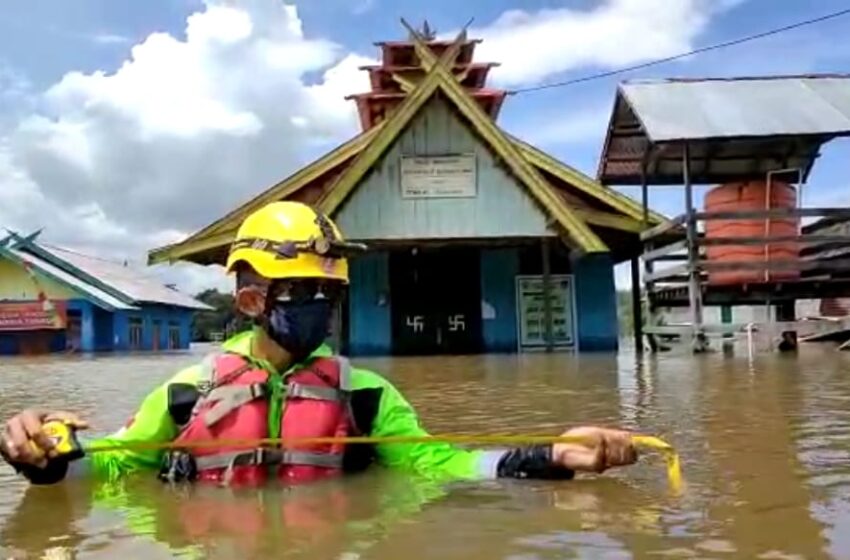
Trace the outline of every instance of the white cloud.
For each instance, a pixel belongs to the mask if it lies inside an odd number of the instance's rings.
[[[372,60],[345,52],[333,42],[306,37],[295,7],[275,0],[247,0],[237,4],[224,0],[206,0],[204,9],[188,16],[184,40],[165,33],[154,33],[132,47],[127,58],[115,72],[70,72],[32,102],[38,108],[0,134],[0,224],[26,231],[45,226],[44,239],[140,262],[148,249],[180,239],[222,215],[289,173],[315,153],[316,144],[334,144],[358,132],[355,106],[343,96],[369,89],[367,76],[356,68]],[[200,275],[220,282],[220,274],[184,267],[166,271],[197,287]]]
[[[496,61],[502,65],[493,71],[493,79],[503,86],[515,86],[535,83],[553,74],[586,66],[616,67],[668,56],[690,50],[694,40],[706,27],[713,13],[736,5],[743,0],[606,0],[592,10],[566,8],[535,11],[509,10],[487,27],[470,29],[470,35],[484,40],[476,51],[479,60]]]
[[[27,231],[45,226],[44,238],[60,244],[141,263],[148,249],[178,240],[214,220],[303,164],[307,157],[358,132],[355,106],[343,96],[368,89],[367,75],[357,67],[375,61],[346,51],[332,41],[306,35],[295,7],[276,0],[205,0],[203,9],[186,18],[185,38],[154,32],[129,49],[126,60],[115,71],[70,72],[43,93],[34,96],[24,80],[0,69],[0,225]],[[535,82],[556,73],[586,65],[617,66],[686,50],[721,4],[700,0],[608,0],[592,10],[557,9],[534,12],[509,11],[488,27],[471,30],[472,36],[485,38],[477,59],[500,61],[495,77],[509,85]],[[202,268],[182,266],[157,270],[194,290],[204,281],[222,282],[221,273]],[[542,132],[568,142],[589,131],[590,117],[563,128],[558,125]],[[120,43],[124,37],[106,34],[88,37],[102,44]],[[10,101],[24,118],[8,123]],[[371,0],[351,0],[355,10],[375,6]],[[725,7],[736,0],[719,0]]]

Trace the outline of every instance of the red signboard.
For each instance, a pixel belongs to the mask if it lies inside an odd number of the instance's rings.
[[[65,301],[52,301],[54,311],[52,311],[41,302],[11,303],[0,303],[0,331],[16,331],[50,329],[65,329],[67,315]]]

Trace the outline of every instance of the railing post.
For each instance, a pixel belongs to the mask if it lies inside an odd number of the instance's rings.
[[[657,323],[653,298],[653,283],[648,279],[653,270],[653,262],[644,258],[645,287],[644,294],[647,303],[646,307],[647,341],[652,352],[656,352],[658,348],[658,344],[652,329]],[[641,179],[643,214],[643,229],[645,232],[649,225],[649,192],[646,174],[646,160],[644,159],[641,164]],[[640,241],[643,252],[649,251],[653,247],[653,243],[650,238],[645,241]],[[640,350],[642,352],[642,339],[639,344]]]
[[[695,213],[693,202],[693,187],[691,182],[690,163],[690,151],[689,144],[685,142],[683,148],[683,177],[685,185],[686,220],[686,230],[688,250],[689,300],[692,319],[692,343],[694,352],[703,352],[707,350],[707,342],[703,328],[703,320],[701,294],[699,259]]]

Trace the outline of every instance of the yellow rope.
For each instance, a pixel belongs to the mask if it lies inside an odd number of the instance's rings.
[[[476,445],[522,445],[568,443],[587,443],[587,438],[580,436],[487,435],[429,435],[427,436],[362,436],[340,437],[239,439],[220,439],[189,442],[156,442],[130,441],[114,444],[105,444],[85,447],[86,453],[93,453],[122,450],[157,450],[214,447],[254,447],[301,444],[391,444],[442,443]],[[640,435],[636,435],[631,437],[634,445],[640,449],[656,451],[663,455],[666,461],[668,482],[674,492],[679,493],[682,487],[682,480],[679,456],[673,447],[657,437]]]

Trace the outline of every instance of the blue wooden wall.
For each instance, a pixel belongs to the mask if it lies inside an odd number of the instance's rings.
[[[573,272],[575,277],[577,314],[579,345],[579,352],[600,351],[610,351],[618,349],[618,326],[617,307],[613,265],[608,254],[595,254],[585,256],[573,262]]]
[[[349,355],[388,355],[392,352],[391,305],[389,278],[389,261],[387,253],[373,253],[353,260],[350,265],[351,285],[349,297]],[[613,266],[608,255],[593,255],[578,259],[571,263],[564,261],[562,268],[571,267],[575,282],[576,329],[579,352],[614,351],[618,349],[618,328]],[[480,254],[482,307],[486,304],[492,308],[493,318],[483,318],[483,333],[484,351],[488,353],[512,353],[517,351],[517,317],[515,276],[521,272],[519,251],[515,248],[482,249]],[[388,297],[382,306],[378,301],[382,295]],[[530,274],[540,274],[538,270],[525,270]]]
[[[66,305],[68,311],[75,311],[79,312],[80,318],[80,346],[78,350],[84,352],[92,352],[96,350],[96,339],[95,308],[89,300],[81,299],[73,299],[67,301]]]
[[[129,316],[127,311],[116,311],[113,316],[113,329],[114,349],[116,350],[125,351],[129,349]]]
[[[159,350],[168,350],[169,327],[173,325],[179,327],[179,350],[188,349],[191,341],[191,324],[193,312],[189,310],[158,305],[147,306],[139,311],[122,311],[110,312],[96,306],[84,299],[70,299],[66,301],[67,310],[79,312],[80,320],[80,352],[129,351],[129,318],[139,318],[143,319],[142,350],[153,350],[153,321],[158,320],[162,323],[159,340]],[[0,355],[18,354],[17,333],[0,333]],[[51,340],[51,351],[64,351],[66,342],[65,331],[60,331]]]
[[[347,237],[355,239],[498,238],[517,236],[549,236],[554,234],[546,227],[545,216],[523,187],[502,167],[496,164],[493,156],[477,137],[440,98],[433,98],[420,112],[343,205],[334,218]],[[477,196],[464,198],[406,199],[401,197],[400,156],[449,155],[475,153],[477,169]]]
[[[108,311],[98,308],[94,308],[94,345],[95,351],[108,351],[113,348],[114,340],[114,314]]]
[[[481,250],[481,277],[482,305],[488,305],[494,313],[493,318],[483,318],[483,339],[485,352],[494,353],[517,352],[516,293],[515,277],[519,272],[519,254],[516,248],[500,248]]]
[[[391,352],[392,342],[390,305],[389,266],[388,254],[384,252],[377,252],[358,257],[350,261],[349,323],[348,332],[349,348],[348,353],[353,356],[358,355],[386,355]],[[379,299],[384,298],[383,304]]]
[[[178,349],[183,350],[189,348],[191,340],[191,329],[192,311],[182,309],[156,305],[150,305],[138,311],[118,311],[111,315],[111,330],[107,330],[109,343],[115,350],[124,351],[130,350],[129,339],[129,333],[130,319],[142,318],[142,346],[139,350],[153,350],[153,334],[154,321],[160,321],[159,345],[158,350],[168,350],[169,327],[173,325],[178,327],[180,332]]]

